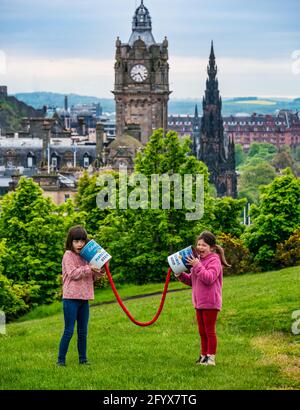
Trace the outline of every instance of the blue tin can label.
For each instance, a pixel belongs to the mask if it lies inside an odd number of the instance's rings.
[[[170,267],[175,274],[178,274],[188,270],[188,266],[187,257],[192,257],[193,253],[192,246],[183,249],[168,257],[168,262]]]
[[[103,267],[106,262],[112,258],[111,255],[94,240],[90,240],[84,247],[80,252],[80,256],[84,258],[89,264],[98,268],[99,268]]]

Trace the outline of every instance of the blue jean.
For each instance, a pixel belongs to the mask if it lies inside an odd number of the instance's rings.
[[[65,363],[67,353],[70,341],[73,335],[76,320],[77,322],[77,343],[79,358],[80,363],[87,361],[86,353],[87,341],[87,335],[89,315],[89,304],[88,300],[72,299],[63,299],[63,307],[65,326],[63,335],[60,342],[58,360],[59,363]]]

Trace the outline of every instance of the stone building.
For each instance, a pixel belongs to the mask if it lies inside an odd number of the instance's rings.
[[[294,152],[300,144],[300,119],[299,114],[288,110],[281,110],[275,115],[265,115],[253,113],[252,115],[244,116],[246,115],[232,116],[224,118],[224,128],[226,131],[227,135],[233,138],[236,144],[241,144],[246,152],[248,151],[250,146],[253,142],[264,143],[270,143],[274,145],[279,149],[286,145],[290,147]]]
[[[25,173],[21,173],[17,170],[15,170],[6,178],[8,182],[5,187],[2,187],[2,191],[0,193],[2,195],[6,194],[7,192],[15,190],[22,175],[23,176],[30,177],[35,182],[42,188],[43,192],[43,196],[51,198],[53,202],[57,205],[64,203],[67,199],[74,198],[76,194],[77,190],[76,185],[72,179],[66,177],[59,174],[34,174],[32,175],[27,172]],[[0,184],[2,180],[2,176],[0,176]]]
[[[0,166],[7,168],[16,168],[20,167],[27,168],[33,168],[37,170],[43,170],[47,171],[49,161],[49,167],[51,171],[56,171],[70,169],[78,167],[87,168],[92,165],[97,158],[96,148],[96,144],[74,144],[71,139],[59,139],[51,138],[45,149],[41,138],[2,138],[0,141]]]
[[[194,139],[194,146],[193,150],[199,160],[203,161],[207,165],[210,175],[210,182],[214,184],[216,188],[218,196],[226,196],[237,197],[237,177],[235,169],[235,150],[233,138],[228,138],[224,131],[223,120],[221,111],[222,109],[222,100],[220,96],[218,87],[217,70],[213,45],[212,42],[209,60],[209,64],[207,68],[208,77],[206,84],[205,96],[203,98],[203,116],[201,122],[201,127],[198,141]]]
[[[197,156],[197,152],[199,151],[200,133],[201,122],[201,118],[198,113],[198,107],[199,106],[195,105],[195,111],[194,116],[190,115],[170,115],[168,118],[168,129],[177,132],[179,137],[190,136],[192,143],[192,151],[193,155]]]
[[[132,25],[132,32],[128,43],[122,43],[118,37],[116,43],[115,66],[115,84],[113,93],[115,97],[116,107],[116,137],[119,138],[123,135],[125,131],[137,139],[143,144],[147,143],[154,129],[160,128],[167,129],[168,107],[168,102],[170,93],[169,86],[168,42],[166,36],[162,43],[156,43],[152,33],[152,24],[150,15],[148,10],[145,6],[142,0],[140,6],[136,9]]]

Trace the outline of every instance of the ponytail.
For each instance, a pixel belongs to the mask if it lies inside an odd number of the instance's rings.
[[[196,242],[196,246],[198,242],[201,239],[210,246],[216,249],[216,252],[220,257],[222,265],[226,266],[227,267],[231,267],[231,266],[226,260],[224,250],[220,245],[216,244],[216,237],[209,231],[204,231],[197,237]]]
[[[215,246],[216,250],[216,252],[220,257],[222,264],[227,267],[231,267],[231,266],[226,260],[224,250],[220,245],[216,244]]]

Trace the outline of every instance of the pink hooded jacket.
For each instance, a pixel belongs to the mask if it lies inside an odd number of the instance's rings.
[[[214,309],[221,310],[222,306],[222,289],[223,269],[219,255],[215,253],[210,253],[202,259],[193,267],[190,274],[183,272],[178,277],[179,280],[187,285],[192,287],[192,299],[195,309]]]

